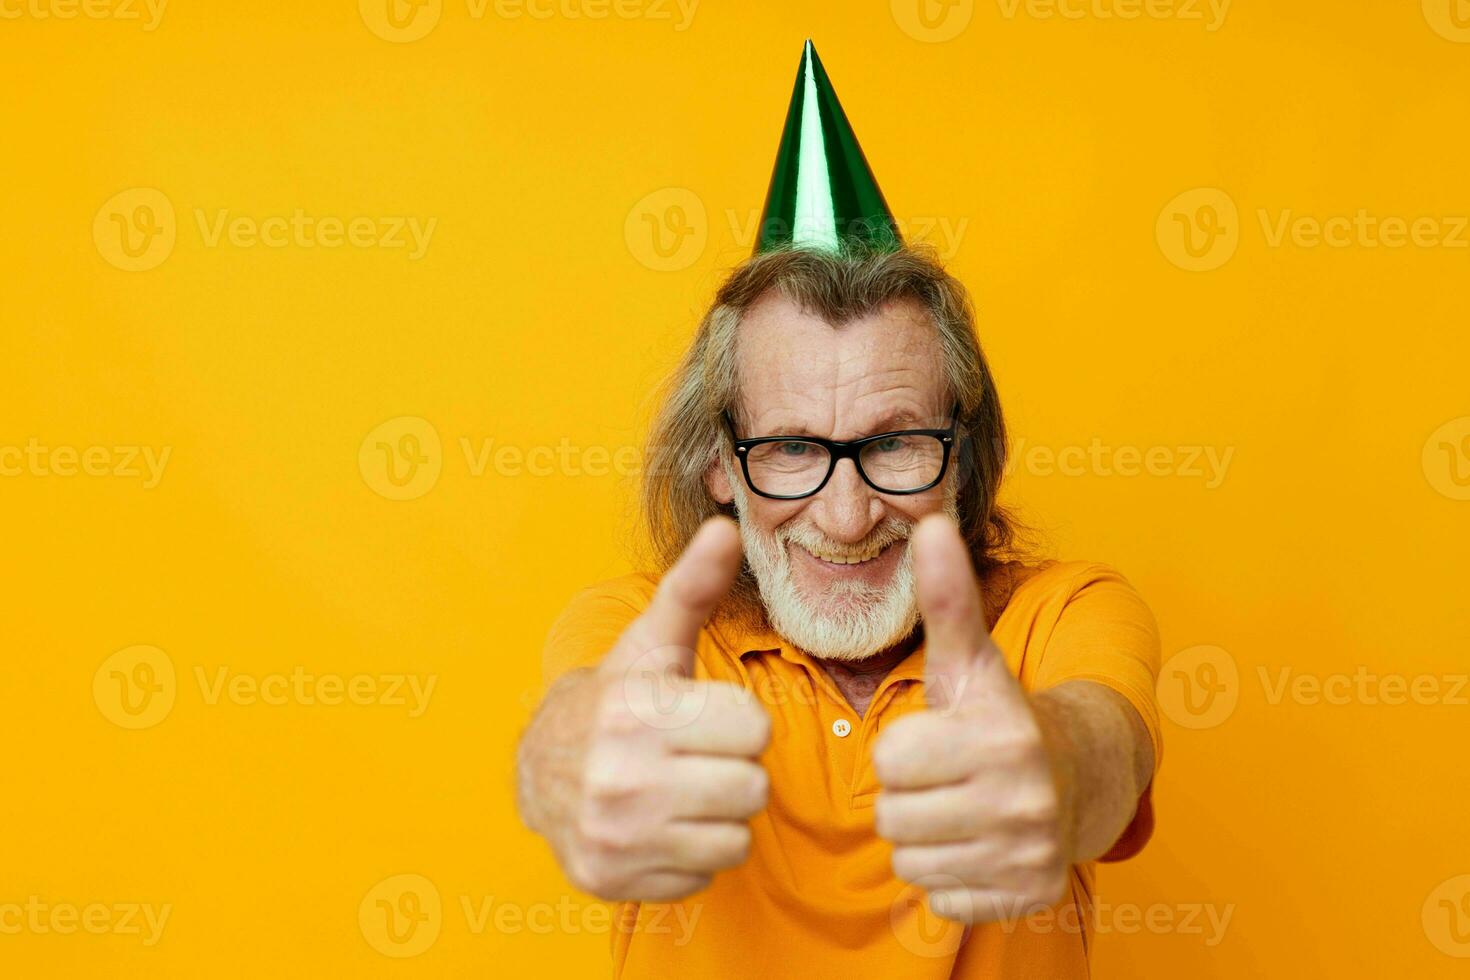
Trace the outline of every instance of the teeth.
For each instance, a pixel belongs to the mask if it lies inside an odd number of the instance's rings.
[[[818,551],[808,548],[809,553],[824,561],[835,564],[855,564],[875,558],[880,553],[881,549],[875,549],[856,555],[843,555]]]

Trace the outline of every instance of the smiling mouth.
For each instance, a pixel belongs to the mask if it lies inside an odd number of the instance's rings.
[[[823,564],[835,567],[849,568],[864,565],[877,559],[894,544],[889,545],[864,552],[847,555],[829,552],[818,552],[804,546],[798,546],[810,556]]]

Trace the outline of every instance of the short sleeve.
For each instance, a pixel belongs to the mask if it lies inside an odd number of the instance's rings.
[[[1161,726],[1155,693],[1161,653],[1157,624],[1149,608],[1133,587],[1119,573],[1103,565],[1090,564],[1079,571],[1047,643],[1036,677],[1035,689],[1041,690],[1069,680],[1086,679],[1105,685],[1122,695],[1136,710],[1152,743],[1155,774],[1162,758]],[[1152,832],[1151,782],[1144,791],[1132,822],[1103,860],[1121,860],[1140,851]]]
[[[631,575],[598,584],[576,594],[550,627],[542,654],[543,681],[548,686],[565,674],[575,669],[596,666],[610,650],[627,627],[649,605],[655,584],[644,576]]]

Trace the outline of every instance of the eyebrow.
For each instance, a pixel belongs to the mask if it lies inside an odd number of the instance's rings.
[[[906,409],[880,417],[873,425],[866,427],[867,431],[862,435],[855,435],[846,440],[835,441],[849,441],[883,433],[911,429],[942,427],[939,423],[932,426],[922,424],[918,418]],[[794,438],[827,438],[814,432],[803,423],[793,426],[779,428],[769,435],[790,436]]]

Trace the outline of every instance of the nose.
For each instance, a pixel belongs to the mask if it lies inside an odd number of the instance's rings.
[[[863,540],[883,518],[885,506],[882,496],[864,483],[852,459],[843,459],[838,462],[827,484],[812,498],[813,518],[818,528],[832,539],[845,543],[857,543]]]

